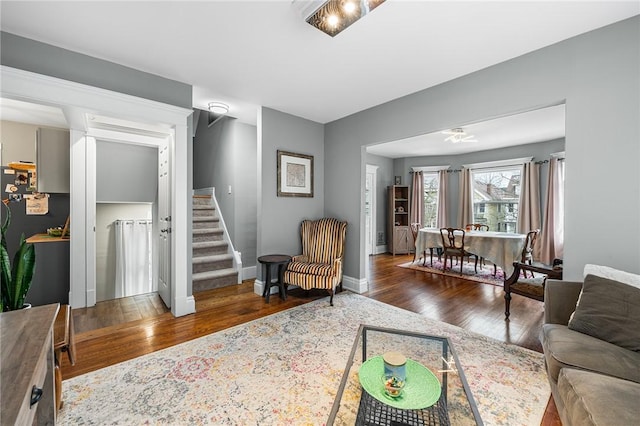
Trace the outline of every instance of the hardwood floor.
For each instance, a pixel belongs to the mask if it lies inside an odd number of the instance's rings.
[[[76,327],[76,365],[71,367],[63,356],[62,375],[66,379],[199,337],[325,297],[327,292],[313,290],[307,294],[299,289],[291,290],[286,301],[271,296],[269,304],[253,292],[253,279],[238,285],[196,294],[196,313],[175,319],[151,294],[136,300],[103,302],[97,307],[72,310]],[[412,260],[414,256],[402,255],[393,256],[384,254],[371,257],[369,290],[362,295],[505,342],[541,352],[541,345],[538,338],[542,322],[543,306],[541,302],[514,295],[511,304],[511,314],[509,322],[504,320],[504,300],[502,287],[490,285],[395,266]],[[542,426],[561,425],[553,400],[551,398]]]

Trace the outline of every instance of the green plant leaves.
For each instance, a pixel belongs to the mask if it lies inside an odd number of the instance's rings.
[[[0,311],[22,309],[24,301],[31,284],[35,268],[35,247],[31,244],[26,243],[24,235],[21,236],[19,249],[14,256],[12,267],[6,243],[6,232],[9,226],[11,215],[9,207],[6,205],[7,217],[4,223],[0,229],[2,234],[2,239],[0,247],[0,255],[1,283],[0,287],[1,293]]]

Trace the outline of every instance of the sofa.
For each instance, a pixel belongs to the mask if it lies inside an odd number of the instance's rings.
[[[553,397],[563,426],[580,425],[604,425],[611,426],[639,424],[640,420],[640,276],[595,265],[587,265],[583,282],[547,280],[544,299],[545,310],[543,324],[540,337],[543,348],[547,373]]]

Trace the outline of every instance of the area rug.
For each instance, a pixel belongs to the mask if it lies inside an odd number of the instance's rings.
[[[64,405],[57,418],[62,425],[82,424],[259,425],[321,425],[326,423],[358,328],[361,323],[384,327],[396,328],[450,337],[457,352],[485,425],[539,425],[550,395],[542,354],[512,345],[508,345],[359,295],[344,292],[334,297],[334,308],[325,298],[160,351],[64,381],[63,390]]]
[[[426,266],[423,266],[423,260],[416,260],[416,262],[409,262],[398,265],[400,267],[416,270],[448,276],[460,278],[473,281],[486,283],[499,286],[503,286],[504,282],[504,271],[498,267],[494,278],[494,267],[492,263],[488,262],[481,268],[480,264],[478,265],[477,274],[474,267],[474,259],[470,262],[463,262],[462,274],[460,274],[460,264],[454,260],[452,270],[449,266],[449,261],[447,261],[447,268],[443,272],[443,262],[434,256],[433,261],[433,266],[431,266],[431,260],[427,256]]]

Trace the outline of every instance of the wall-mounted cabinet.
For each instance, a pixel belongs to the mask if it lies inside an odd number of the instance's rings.
[[[411,234],[409,226],[409,187],[401,185],[388,186],[388,209],[389,243],[389,251],[393,254],[404,254],[409,253],[412,248]]]
[[[47,128],[40,128],[37,131],[36,146],[37,186],[38,192],[49,193],[70,193],[70,131]]]

